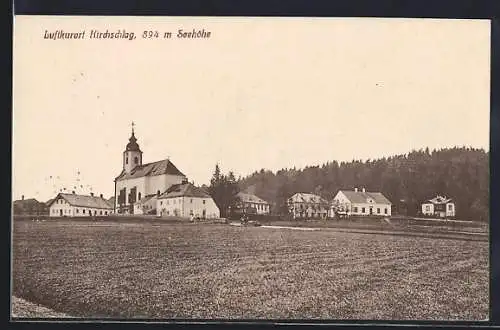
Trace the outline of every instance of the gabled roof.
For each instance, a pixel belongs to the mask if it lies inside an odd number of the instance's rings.
[[[453,199],[442,196],[437,196],[431,199],[426,201],[427,203],[438,204],[445,204],[453,201],[451,200]]]
[[[314,194],[308,193],[297,193],[295,194],[288,199],[294,201],[292,202],[315,203],[328,203],[325,199],[320,196]]]
[[[36,205],[41,203],[36,200],[37,199],[31,198],[30,199],[26,199],[16,200],[14,202],[15,205],[23,206],[21,205]]]
[[[247,193],[241,192],[240,191],[237,195],[240,199],[243,202],[247,202],[262,204],[269,204],[269,203],[255,195]]]
[[[138,202],[139,204],[143,204],[147,202],[156,197],[156,194],[150,194],[152,195],[148,195],[144,197],[140,200]]]
[[[119,181],[129,179],[142,177],[147,176],[153,176],[167,174],[181,176],[186,176],[181,172],[180,172],[174,164],[170,160],[166,159],[160,161],[141,165],[137,166],[129,173],[127,173],[123,170],[119,176],[114,180]]]
[[[182,184],[176,184],[167,189],[168,190],[157,198],[162,199],[167,198],[184,197],[189,197],[208,198],[212,197],[201,188],[197,187],[190,183],[184,183]]]
[[[105,209],[111,209],[114,207],[109,204],[106,200],[97,196],[80,195],[74,194],[59,193],[51,202],[48,206],[50,207],[54,202],[60,198],[62,198],[67,201],[70,205],[74,206],[94,208]]]
[[[379,204],[392,204],[382,193],[378,192],[369,192],[357,191],[341,190],[338,192],[342,192],[351,203],[367,203],[370,201],[368,200],[373,200],[374,203]]]

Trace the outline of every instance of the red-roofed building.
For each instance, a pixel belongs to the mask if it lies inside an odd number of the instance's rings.
[[[153,196],[158,196],[164,192],[173,185],[182,183],[187,181],[187,177],[168,159],[146,164],[142,164],[142,152],[139,147],[133,128],[132,133],[123,155],[123,167],[121,172],[115,179],[115,199],[114,208],[117,213],[127,214],[144,213],[142,207],[134,207],[134,205],[146,197]]]

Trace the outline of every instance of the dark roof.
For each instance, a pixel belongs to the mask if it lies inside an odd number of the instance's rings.
[[[173,185],[169,188],[168,188],[166,192],[159,196],[160,199],[166,198],[185,197],[211,198],[211,196],[201,188],[197,187],[190,183],[184,183],[182,184],[177,184]]]
[[[427,203],[438,204],[445,204],[453,201],[451,200],[453,199],[442,196],[437,196],[431,199],[426,201]]]
[[[129,142],[126,146],[126,151],[137,151],[141,152],[141,151],[138,144],[137,143],[137,139],[135,138],[134,131],[132,131],[132,134],[130,138],[129,137]]]
[[[138,203],[143,204],[147,202],[153,198],[156,197],[156,194],[150,194],[152,195],[148,195],[144,197],[140,200],[139,199]]]
[[[123,170],[120,175],[116,178],[116,182],[117,181],[148,176],[153,176],[167,174],[181,176],[186,176],[181,172],[180,172],[174,164],[170,160],[166,159],[160,161],[141,165],[137,166],[129,173],[127,173]]]
[[[14,204],[17,205],[21,206],[26,205],[36,205],[41,203],[36,200],[37,199],[31,198],[29,199],[23,199],[14,201]]]
[[[59,193],[52,201],[48,206],[52,205],[59,197],[65,199],[70,205],[74,206],[94,208],[107,209],[111,209],[114,207],[109,204],[107,200],[104,199],[97,196],[80,195],[74,194]]]
[[[239,192],[237,195],[243,203],[244,202],[249,202],[263,204],[269,204],[269,203],[255,195],[243,192]]]
[[[379,204],[391,204],[391,203],[382,193],[378,192],[370,192],[356,191],[340,190],[351,202],[352,203],[368,203],[368,200],[371,199],[376,203]]]

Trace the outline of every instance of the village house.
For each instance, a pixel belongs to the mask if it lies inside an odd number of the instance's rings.
[[[153,195],[149,195],[144,197],[140,200],[134,204],[134,214],[156,214],[157,198],[160,194],[155,194]]]
[[[143,201],[139,206],[133,207],[136,203],[141,201],[145,197],[154,196],[158,196],[163,193],[170,187],[176,184],[180,184],[187,181],[187,177],[168,159],[146,164],[142,164],[143,156],[143,152],[141,151],[134,133],[134,129],[132,124],[132,133],[128,143],[123,154],[123,164],[121,173],[115,179],[115,193],[116,199],[114,207],[116,213],[127,214],[144,213],[142,204],[150,206]]]
[[[54,217],[76,217],[109,215],[113,213],[113,206],[109,204],[107,200],[100,195],[99,197],[95,196],[91,192],[91,195],[79,195],[72,192],[71,194],[67,193],[59,193],[55,198],[51,200],[49,206],[49,216]]]
[[[13,215],[28,215],[33,216],[44,215],[48,215],[49,211],[47,206],[48,205],[33,198],[25,199],[23,194],[21,200],[17,200],[13,202]]]
[[[236,195],[239,199],[239,212],[244,211],[245,213],[262,214],[270,214],[270,204],[264,200],[259,197],[255,195],[244,192],[240,192]]]
[[[360,192],[356,187],[354,191],[344,190],[340,190],[333,199],[332,206],[330,210],[331,216],[335,215],[331,213],[351,215],[362,215],[387,216],[391,216],[391,203],[381,192],[367,192],[364,187]]]
[[[297,193],[287,199],[288,210],[294,219],[321,218],[326,218],[328,214],[329,203],[325,199],[320,196],[314,194],[308,193]]]
[[[220,211],[211,196],[201,188],[197,187],[190,183],[185,183],[172,185],[166,192],[157,197],[156,202],[156,206],[157,214],[161,216],[172,216],[188,218],[192,217],[206,219],[211,219],[220,218]]]
[[[422,203],[422,214],[426,216],[432,216],[444,218],[447,217],[455,217],[455,204],[452,199],[444,196],[437,195],[437,196]]]

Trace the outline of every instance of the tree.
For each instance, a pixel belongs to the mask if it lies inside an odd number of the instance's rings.
[[[214,200],[220,211],[222,217],[227,217],[230,207],[234,207],[238,204],[237,195],[239,191],[238,185],[233,172],[229,172],[227,176],[222,173],[218,164],[216,164],[214,172],[208,189],[210,194]]]

